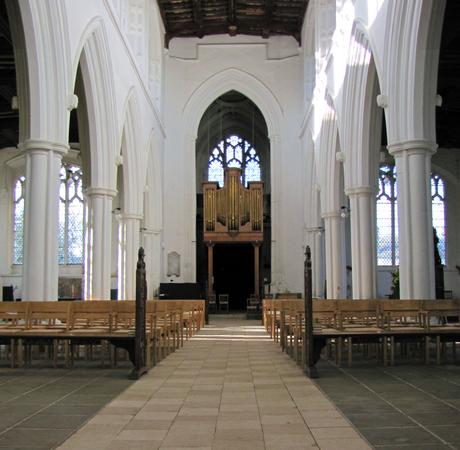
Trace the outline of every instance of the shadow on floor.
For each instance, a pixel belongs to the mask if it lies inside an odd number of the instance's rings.
[[[363,363],[351,368],[340,368],[325,360],[321,360],[318,364],[320,376],[316,383],[368,440],[376,449],[411,450],[453,449],[460,448],[460,366],[453,365],[429,366],[419,364],[389,367],[379,367]]]
[[[114,369],[89,368],[85,369],[16,369],[0,368],[0,449],[5,448],[10,450],[29,449],[49,449],[54,448],[66,439],[108,403],[134,382],[126,377],[129,371],[126,367]]]

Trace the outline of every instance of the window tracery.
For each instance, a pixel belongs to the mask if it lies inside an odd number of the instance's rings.
[[[15,182],[13,194],[13,264],[23,264],[23,247],[24,225],[24,210],[25,202],[24,204],[25,192],[25,176],[20,176]]]
[[[236,167],[242,169],[242,182],[246,187],[250,181],[261,181],[261,175],[260,158],[257,152],[248,141],[236,135],[232,135],[219,142],[217,146],[211,150],[208,162],[208,181],[216,181],[221,188],[224,183],[224,169],[227,167]]]
[[[443,179],[438,174],[432,174],[431,179],[432,216],[432,220],[433,226],[436,230],[438,239],[439,239],[438,248],[442,264],[446,264],[446,234],[445,211],[445,187]]]
[[[81,264],[83,257],[83,227],[84,223],[83,206],[82,171],[78,166],[64,163],[61,168],[60,175],[60,191],[59,214],[59,251],[58,256],[59,260],[59,264]]]
[[[397,196],[397,183],[396,170],[395,166],[389,165],[380,166],[378,181],[378,190],[376,207],[377,229],[377,264],[383,266],[387,265],[392,266],[399,265],[398,221]],[[433,226],[436,230],[439,241],[438,248],[442,263],[446,264],[446,232],[445,209],[445,185],[443,180],[438,174],[432,174],[431,179],[432,219]]]

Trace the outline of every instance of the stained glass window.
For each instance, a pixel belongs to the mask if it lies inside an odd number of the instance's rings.
[[[256,151],[248,141],[236,135],[232,135],[219,142],[217,146],[211,150],[208,163],[208,181],[216,181],[222,187],[224,183],[224,169],[227,167],[236,167],[242,169],[242,182],[246,187],[248,182],[261,180],[260,158]]]
[[[78,166],[64,163],[61,168],[60,175],[60,193],[59,216],[59,264],[81,264],[83,257],[83,203],[82,180],[82,171]]]
[[[14,213],[13,222],[13,264],[23,264],[23,247],[24,225],[24,204],[25,182],[25,177],[21,176],[16,181],[13,194],[13,215]]]
[[[440,255],[442,264],[446,264],[446,238],[445,234],[446,229],[445,222],[445,190],[444,181],[436,174],[431,175],[431,187],[432,209],[432,214],[433,226],[436,230],[436,233],[439,240],[438,245],[439,255]]]
[[[378,190],[376,210],[377,226],[377,261],[378,265],[399,265],[398,232],[397,207],[397,194],[396,171],[394,166],[386,165],[380,167],[378,182]]]

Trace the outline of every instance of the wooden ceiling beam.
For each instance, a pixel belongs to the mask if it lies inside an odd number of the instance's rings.
[[[230,36],[235,36],[237,33],[236,17],[235,4],[235,0],[228,0],[228,32]]]
[[[202,0],[192,0],[193,8],[193,16],[194,22],[197,28],[197,36],[200,38],[204,37],[203,26],[202,3]]]
[[[262,32],[262,37],[265,38],[269,38],[272,24],[273,12],[273,0],[266,0],[265,3],[265,24],[264,28]]]
[[[202,37],[206,35],[227,33],[231,36],[241,33],[262,36],[266,38],[272,35],[289,35],[299,39],[308,0],[188,0],[157,0],[161,13],[167,34],[166,42],[175,37],[195,36]]]

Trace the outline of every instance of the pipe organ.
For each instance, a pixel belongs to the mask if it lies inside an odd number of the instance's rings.
[[[219,189],[217,182],[203,182],[204,216],[204,242],[263,242],[263,182],[250,182],[248,188],[244,187],[241,180],[241,168],[227,168],[225,172],[224,187]]]
[[[204,242],[208,248],[208,284],[207,289],[208,295],[213,294],[213,248],[216,243],[251,243],[254,248],[254,294],[259,295],[260,289],[260,248],[263,242],[263,182],[249,182],[248,189],[242,185],[242,171],[238,168],[225,168],[224,187],[219,189],[217,182],[203,182],[204,216]]]

